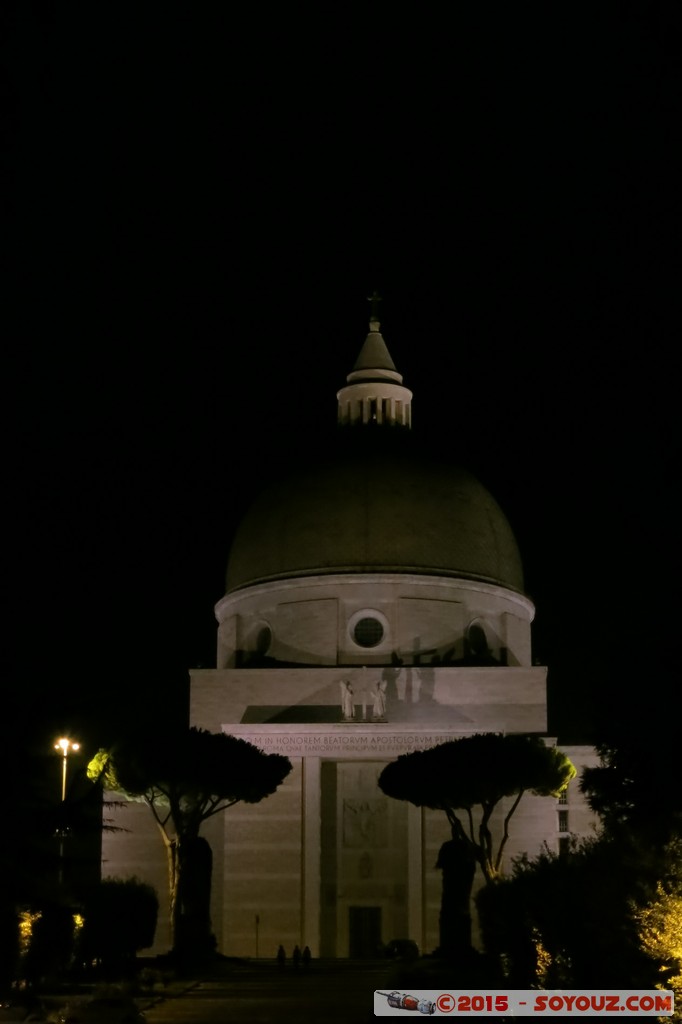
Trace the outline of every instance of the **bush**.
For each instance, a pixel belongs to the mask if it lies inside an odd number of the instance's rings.
[[[134,959],[137,952],[153,945],[156,928],[159,904],[156,892],[151,886],[133,877],[129,879],[104,879],[92,890],[86,899],[84,910],[84,924],[80,946],[80,959],[87,964],[98,963],[107,968],[117,968]]]
[[[58,977],[70,967],[74,953],[74,929],[73,908],[63,904],[49,903],[35,908],[35,918],[32,925],[32,931],[27,951],[21,960],[21,972],[30,985],[38,985]]]

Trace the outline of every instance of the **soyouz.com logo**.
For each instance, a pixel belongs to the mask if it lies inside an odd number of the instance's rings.
[[[619,991],[609,990],[568,990],[564,991],[510,990],[445,992],[441,990],[414,990],[410,993],[394,990],[390,992],[374,990],[374,1016],[401,1016],[415,1012],[423,1015],[462,1016],[542,1016],[672,1016],[674,1009],[674,996],[672,991],[646,990]]]

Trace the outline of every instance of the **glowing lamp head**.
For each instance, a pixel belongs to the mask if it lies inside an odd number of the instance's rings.
[[[65,758],[70,751],[78,751],[80,747],[79,743],[70,741],[68,738],[60,738],[55,744],[55,749],[61,751]]]

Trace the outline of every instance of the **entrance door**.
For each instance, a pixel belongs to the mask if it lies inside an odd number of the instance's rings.
[[[349,911],[349,958],[360,959],[374,958],[378,955],[381,944],[381,907],[365,906],[350,906]]]

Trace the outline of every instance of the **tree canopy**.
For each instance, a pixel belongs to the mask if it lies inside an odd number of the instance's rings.
[[[472,847],[487,881],[493,880],[498,874],[508,834],[509,822],[525,792],[557,798],[576,774],[576,769],[568,757],[555,747],[548,747],[540,737],[486,733],[449,741],[428,749],[401,755],[384,769],[379,778],[379,786],[388,796],[409,801],[415,805],[444,811],[452,828],[453,838],[466,840]],[[496,849],[490,828],[492,814],[503,798],[514,798],[504,818],[503,832]],[[479,816],[474,816],[474,808],[480,808]]]
[[[192,727],[176,733],[159,732],[127,740],[109,749],[101,749],[87,767],[88,778],[103,784],[104,788],[147,803],[159,827],[167,852],[168,862],[172,941],[176,950],[183,934],[186,946],[188,927],[181,928],[183,918],[199,922],[190,939],[197,946],[200,940],[208,941],[210,930],[208,907],[210,892],[210,847],[199,835],[202,822],[239,802],[256,803],[273,793],[291,770],[291,762],[283,755],[265,753],[251,743],[233,736]],[[204,876],[203,882],[196,880],[199,874]]]
[[[666,722],[649,735],[646,730],[632,726],[611,729],[608,738],[597,746],[601,764],[584,770],[581,786],[591,808],[600,815],[605,830],[614,835],[634,830],[662,848],[672,837],[682,835],[682,792],[679,785],[678,725],[673,715]]]
[[[160,824],[168,821],[170,815],[176,828],[180,825],[183,832],[238,802],[256,803],[274,792],[291,770],[291,762],[282,755],[264,753],[252,744],[237,737],[192,727],[185,731],[169,735],[162,733],[135,738],[99,751],[86,770],[90,779],[102,782],[106,789],[145,799],[150,804]]]

